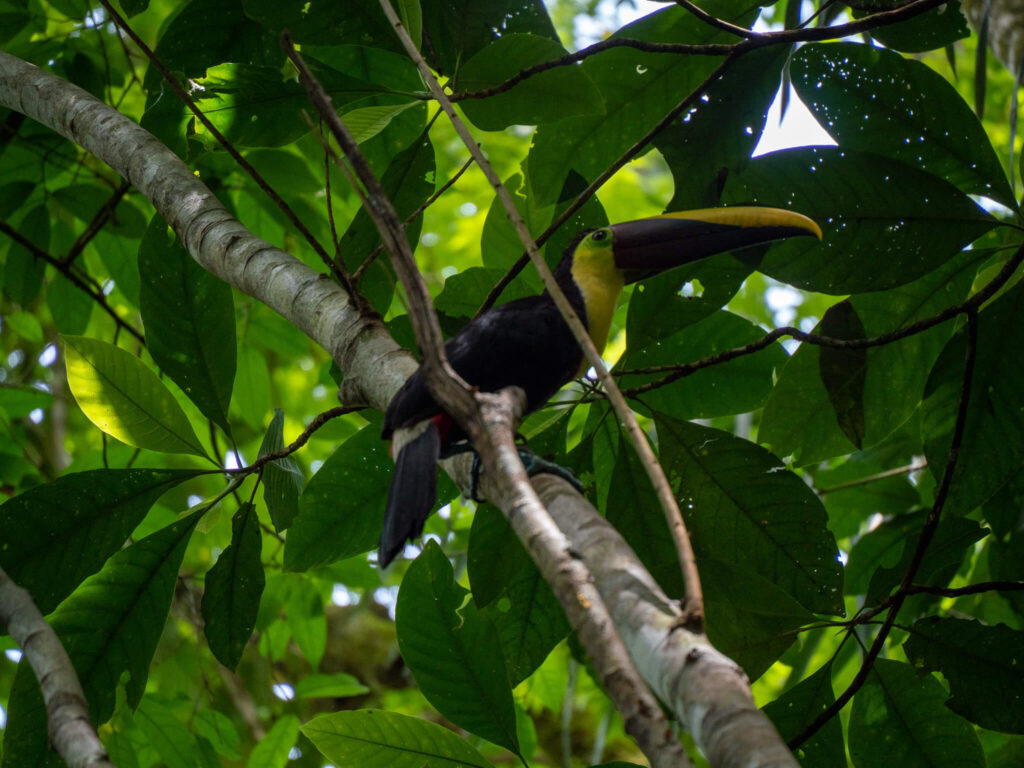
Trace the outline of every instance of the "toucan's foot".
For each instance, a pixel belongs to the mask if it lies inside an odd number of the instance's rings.
[[[573,486],[578,492],[583,493],[583,486],[581,482],[571,470],[555,463],[544,459],[526,449],[521,448],[517,451],[529,477],[544,473],[554,475],[563,479]]]
[[[527,448],[519,448],[517,452],[529,478],[542,473],[555,475],[563,479],[573,486],[578,492],[583,493],[583,484],[570,469],[544,459],[536,455]],[[474,451],[470,472],[469,498],[477,502],[484,501],[477,496],[481,467],[480,455]]]

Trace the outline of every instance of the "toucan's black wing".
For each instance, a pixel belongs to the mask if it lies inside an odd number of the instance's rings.
[[[512,385],[520,386],[526,391],[529,411],[539,407],[576,374],[582,359],[582,354],[568,327],[548,295],[519,299],[496,307],[474,319],[446,344],[446,354],[455,371],[470,384],[487,393]],[[386,412],[382,432],[386,440],[396,429],[412,425],[442,412],[428,390],[418,370],[406,382],[392,400]]]

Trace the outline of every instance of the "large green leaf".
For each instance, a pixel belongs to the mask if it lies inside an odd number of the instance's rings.
[[[1024,461],[1024,411],[1019,406],[1021,393],[1024,389],[1024,367],[1018,364],[1024,354],[1024,340],[1018,332],[1024,310],[1024,284],[1019,283],[986,308],[978,317],[978,334],[973,381],[962,442],[946,508],[966,512],[989,498],[1010,478],[1019,471]],[[937,480],[942,476],[951,444],[962,389],[968,336],[967,329],[962,327],[946,345],[933,368],[927,382],[923,407],[925,448],[930,470]]]
[[[195,513],[115,554],[100,572],[87,579],[53,614],[50,621],[69,655],[89,703],[90,717],[95,724],[107,722],[114,709],[116,687],[125,675],[128,705],[138,706],[144,692],[150,664],[167,616],[186,546],[201,513]],[[37,682],[29,665],[20,665],[9,701],[10,716],[4,736],[3,768],[41,765],[48,748],[46,713]]]
[[[299,719],[295,715],[289,714],[278,719],[270,730],[253,749],[246,763],[247,768],[285,768],[290,759],[290,753],[297,741],[301,727]]]
[[[510,125],[537,125],[583,114],[603,112],[603,100],[600,93],[583,69],[578,67],[556,67],[519,83],[509,91],[482,99],[463,100],[460,105],[470,120],[482,130],[501,130]],[[461,91],[476,91],[494,87],[529,67],[562,57],[567,53],[557,41],[531,34],[507,34],[497,39],[479,52],[463,65],[458,79]]]
[[[187,453],[205,457],[205,453],[186,415],[171,393],[155,374],[138,359],[123,349],[99,340],[82,336],[64,336],[69,387],[83,412],[98,428],[127,444],[150,450],[172,453]]]
[[[761,406],[771,392],[774,369],[787,359],[780,345],[774,344],[754,354],[741,356],[726,363],[708,367],[653,390],[640,394],[637,399],[648,408],[679,419],[703,418],[751,411]],[[754,342],[762,338],[764,333],[759,327],[732,313],[721,310],[706,318],[639,348],[631,342],[619,364],[625,370],[657,366],[667,366],[696,361],[722,351]],[[667,374],[663,373],[622,376],[619,380],[620,387],[628,388],[659,380]],[[673,314],[670,310],[661,318],[666,329],[675,329]]]
[[[941,177],[966,193],[987,196],[1013,208],[1017,205],[996,152],[976,116],[949,82],[926,64],[871,45],[847,43],[807,44],[794,53],[790,71],[797,93],[841,147],[884,155]]]
[[[208,418],[230,435],[228,411],[236,368],[236,341],[233,297],[229,286],[199,266],[172,234],[161,216],[152,219],[139,249],[140,307],[146,334],[147,347],[154,360]]]
[[[809,611],[842,614],[842,575],[834,538],[827,528],[824,507],[807,485],[762,447],[720,431],[658,414],[656,419],[662,462],[674,488],[692,538],[698,562],[707,557],[760,576],[775,585]]]
[[[467,555],[467,567],[475,603],[493,623],[497,630],[506,664],[510,684],[514,687],[527,678],[543,662],[554,646],[568,634],[569,628],[565,615],[555,596],[502,514],[491,505],[480,505],[474,516]]]
[[[723,201],[731,203],[754,203],[792,209],[811,217],[822,227],[824,242],[799,237],[773,246],[758,267],[764,273],[798,287],[830,294],[857,293],[883,290],[912,281],[940,266],[967,245],[999,223],[949,182],[894,160],[864,152],[831,147],[814,147],[779,151],[756,158],[746,168],[730,178]]]
[[[777,93],[783,67],[791,53],[786,46],[773,46],[750,52],[738,60],[707,92],[707,99],[698,101],[691,112],[682,120],[674,122],[654,138],[653,143],[663,155],[675,182],[674,195],[667,207],[669,212],[717,206],[726,177],[744,167],[761,138],[769,109]]]
[[[698,555],[698,563],[704,595],[708,638],[716,648],[740,664],[750,679],[755,680],[777,660],[796,638],[796,629],[813,621],[813,615],[790,595],[743,562],[725,562],[716,558]]]
[[[255,508],[250,504],[243,504],[232,520],[232,542],[220,555],[206,577],[201,607],[204,623],[204,630],[212,652],[222,664],[232,670],[236,668],[255,625],[261,595],[266,581],[261,561],[261,532]]]
[[[224,5],[217,0],[192,0],[162,31],[156,53],[167,70],[184,72],[187,77],[202,77],[208,67],[226,62],[236,62],[258,65],[279,65],[281,58],[279,35],[254,22],[243,13],[243,4],[235,3]],[[152,68],[147,75],[147,91],[159,91],[157,72]],[[172,94],[168,93],[163,98],[171,99]]]
[[[364,768],[422,768],[425,764],[435,768],[490,768],[491,764],[478,751],[452,731],[437,724],[393,712],[369,709],[350,711],[342,711],[319,716],[302,726],[301,732],[309,738],[324,757],[339,766],[358,765]]]
[[[66,475],[51,483],[35,487],[11,499],[0,507],[0,528],[4,533],[0,548],[0,564],[12,579],[31,593],[38,608],[45,614],[50,612],[88,576],[100,569],[107,558],[120,549],[155,501],[169,489],[199,473],[192,470],[128,469],[100,469]]]
[[[525,33],[545,37],[557,42],[558,37],[542,0],[492,0],[482,3],[477,0],[422,0],[424,34],[430,42],[425,52],[432,67],[442,74],[453,76],[457,84],[461,66],[490,43],[508,34]]]
[[[932,671],[939,671],[949,681],[952,695],[948,703],[949,708],[971,721],[987,729],[1011,733],[1024,733],[1024,702],[1020,696],[1024,685],[1024,663],[1020,653],[1024,645],[1024,634],[1005,625],[987,626],[976,620],[933,617],[916,621],[903,648],[916,666]]]
[[[600,91],[605,101],[605,114],[570,118],[538,128],[528,160],[528,187],[538,206],[554,202],[570,170],[574,169],[588,180],[593,180],[626,150],[640,139],[674,107],[707,77],[720,60],[707,56],[671,56],[622,47],[607,50],[586,59],[581,66]],[[612,37],[648,41],[698,44],[714,42],[727,38],[725,34],[679,8],[668,8],[656,12],[618,30]],[[744,0],[721,0],[713,9],[717,17],[746,26],[757,14]]]
[[[378,3],[338,3],[331,0],[243,0],[242,5],[246,15],[269,28],[275,38],[279,38],[281,30],[287,29],[296,42],[306,45],[359,45],[405,53],[403,48]]]
[[[960,0],[952,0],[905,21],[878,26],[868,33],[881,44],[898,51],[917,53],[934,50],[947,46],[951,46],[954,42],[970,35],[970,29],[960,7]],[[853,14],[855,18],[863,17],[868,12],[857,12]]]
[[[165,768],[194,768],[201,763],[196,739],[187,727],[175,714],[172,707],[173,702],[156,695],[147,695],[134,715],[135,722],[146,738],[149,746],[155,750]]]
[[[764,713],[770,717],[783,740],[788,741],[798,735],[826,709],[836,701],[832,687],[832,665],[830,661],[816,672],[788,690],[776,699],[763,707]],[[845,761],[843,730],[839,718],[832,718],[799,747],[797,752],[802,768],[829,768],[842,765]]]
[[[877,444],[908,419],[919,405],[928,373],[953,330],[949,323],[887,345],[854,351],[860,354],[833,359],[840,359],[831,395],[825,384],[822,355],[827,348],[804,342],[782,369],[765,409],[758,440],[770,444],[779,456],[793,455],[798,465],[805,465]],[[843,328],[830,328],[834,306],[813,332],[822,335],[869,338],[903,328],[960,302],[967,294],[984,253],[968,250],[917,281],[885,291],[855,296],[837,306],[853,311],[862,324],[861,333],[842,333]],[[840,422],[843,403],[852,406],[845,411],[846,420],[861,419],[860,445],[855,444]],[[860,402],[860,412],[855,414],[854,402]]]
[[[284,553],[284,563],[287,570],[300,571],[364,553],[375,547],[379,538],[392,467],[385,444],[380,438],[377,425],[370,424],[340,446],[309,481],[299,500],[299,513],[288,532]]]
[[[849,727],[849,750],[856,768],[897,765],[911,768],[985,768],[985,758],[974,730],[970,725],[945,707],[947,692],[932,675],[918,676],[910,665],[878,658],[865,686],[854,696]]]
[[[438,545],[430,540],[404,576],[396,606],[396,625],[400,652],[424,695],[439,712],[460,727],[518,754],[519,750],[513,701],[497,630],[468,597],[469,593],[454,581],[453,568]]]

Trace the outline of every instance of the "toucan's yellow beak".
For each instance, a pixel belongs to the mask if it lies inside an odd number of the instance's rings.
[[[615,264],[624,274],[628,283],[716,254],[794,236],[812,236],[822,239],[820,227],[808,217],[788,210],[753,206],[739,206],[668,213],[658,216],[612,225]]]

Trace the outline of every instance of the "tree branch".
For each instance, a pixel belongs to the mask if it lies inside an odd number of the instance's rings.
[[[90,723],[86,699],[72,663],[56,634],[43,618],[28,592],[13,582],[0,567],[0,626],[6,629],[16,644],[20,647],[37,678],[46,704],[48,729],[51,743],[70,768],[114,768],[103,746]]]

